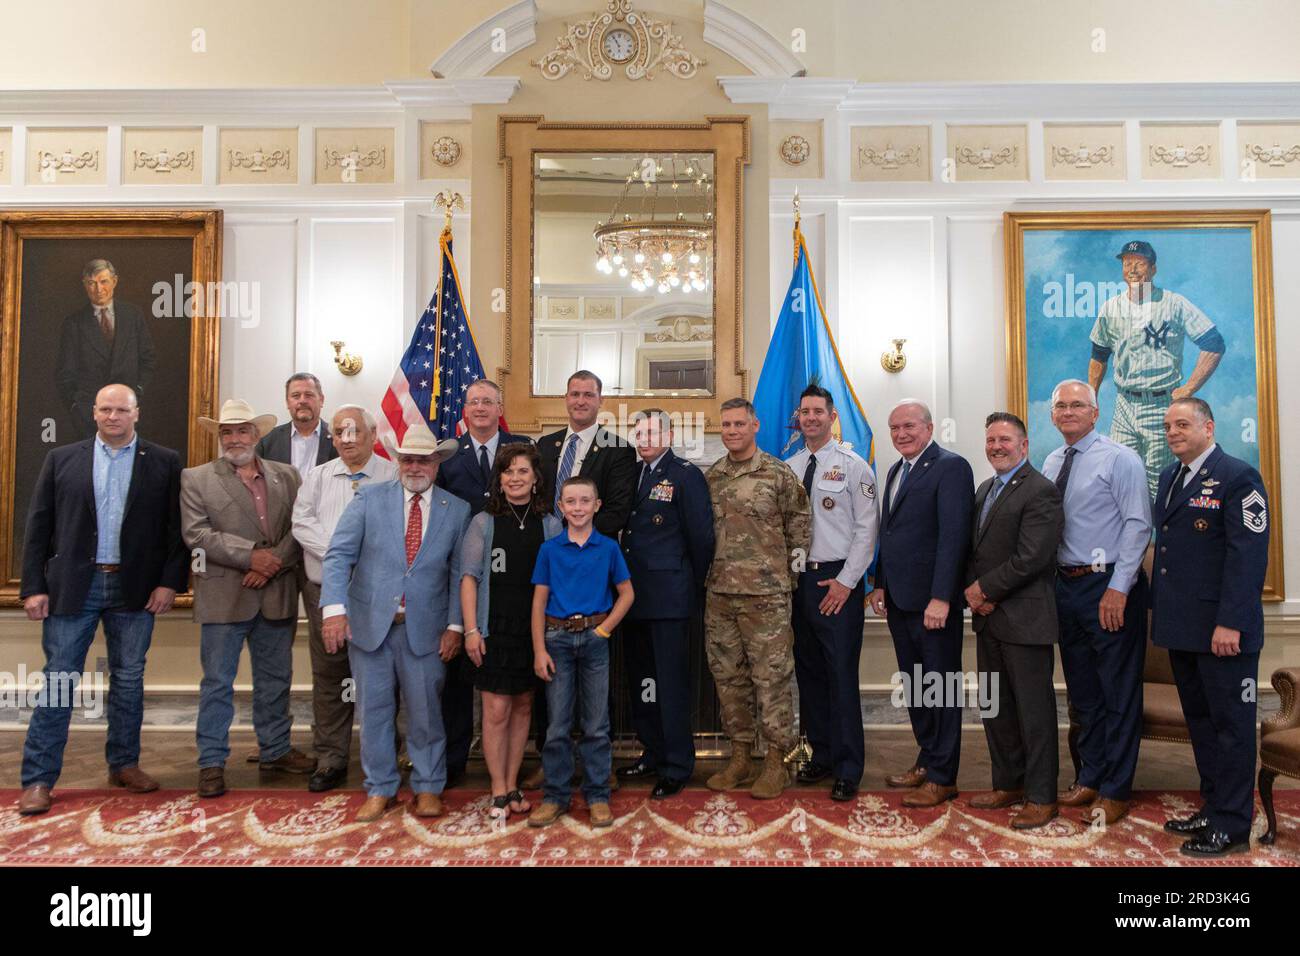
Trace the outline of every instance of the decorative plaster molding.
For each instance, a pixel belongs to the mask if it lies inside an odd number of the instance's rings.
[[[780,147],[780,154],[784,162],[792,166],[801,165],[811,157],[811,145],[806,137],[799,135],[790,135],[783,140]]]
[[[506,76],[502,77],[458,78],[411,81],[393,81],[383,84],[401,107],[458,107],[482,104],[507,104],[522,85],[519,77]]]
[[[1151,165],[1158,163],[1180,168],[1199,163],[1210,163],[1212,158],[1212,147],[1207,144],[1200,144],[1190,148],[1179,144],[1172,147],[1157,145],[1151,146],[1149,152]]]
[[[1257,143],[1247,143],[1245,148],[1247,156],[1255,161],[1276,168],[1283,168],[1300,159],[1300,144],[1294,144],[1288,147],[1284,147],[1277,141],[1268,146],[1261,145]],[[0,154],[0,163],[2,163],[2,154]]]
[[[689,52],[682,44],[681,36],[673,32],[673,21],[659,19],[632,8],[632,0],[607,0],[605,12],[593,14],[583,21],[565,25],[565,33],[556,38],[554,48],[532,63],[547,80],[558,80],[572,72],[581,73],[583,80],[611,80],[616,68],[624,65],[623,73],[629,80],[654,79],[660,69],[681,79],[690,79],[706,61]],[[611,54],[606,48],[606,40],[620,34],[628,45],[625,54]]]
[[[753,21],[717,0],[705,0],[703,40],[739,62],[757,77],[793,77],[805,71],[804,64],[794,56],[786,46]]]
[[[1086,144],[1075,147],[1057,145],[1051,149],[1051,161],[1053,166],[1062,165],[1078,169],[1088,169],[1101,164],[1113,165],[1116,150],[1109,145],[1101,145],[1090,149]]]
[[[61,153],[43,150],[38,153],[38,163],[42,171],[51,170],[56,173],[74,173],[84,169],[99,170],[99,150],[85,150],[78,154],[74,154],[70,149],[66,149]]]
[[[536,43],[537,10],[535,0],[522,0],[490,17],[455,41],[429,68],[435,78],[465,79],[485,77],[495,67],[519,50]]]
[[[433,159],[439,166],[448,167],[454,165],[462,155],[462,148],[459,142],[451,136],[445,135],[437,138],[432,145],[431,150]]]
[[[244,169],[250,172],[263,173],[279,166],[287,170],[292,169],[291,160],[292,149],[279,149],[268,152],[257,147],[247,152],[236,148],[228,148],[227,153],[228,169]]]
[[[153,152],[142,150],[134,150],[132,169],[147,169],[160,174],[169,173],[178,169],[194,169],[195,151],[187,150],[169,151],[165,146]]]

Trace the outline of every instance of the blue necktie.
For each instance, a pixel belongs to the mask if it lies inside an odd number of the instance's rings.
[[[890,502],[890,512],[892,512],[902,492],[905,483],[912,467],[910,462],[905,461],[895,488],[895,490]]]
[[[979,527],[982,530],[994,502],[1004,487],[1004,482],[999,478],[995,478],[993,486],[990,490],[986,497],[980,514]]]
[[[575,433],[569,439],[564,450],[557,473],[556,480],[554,502],[554,510],[557,516],[563,518],[559,505],[561,490],[564,482],[570,477],[576,457],[577,447],[581,437]]]

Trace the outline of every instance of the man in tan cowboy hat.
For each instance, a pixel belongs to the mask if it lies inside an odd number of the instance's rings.
[[[217,420],[200,416],[197,424],[218,436],[222,453],[214,462],[182,471],[180,498],[183,537],[193,554],[194,620],[201,624],[201,660],[203,671],[196,735],[199,752],[199,797],[216,797],[225,792],[224,766],[229,754],[228,730],[233,717],[233,687],[242,647],[247,640],[253,675],[253,720],[260,749],[260,769],[310,774],[315,762],[290,746],[290,707],[291,653],[298,603],[298,590],[293,569],[302,556],[292,532],[292,509],[301,478],[293,466],[264,460],[255,454],[255,444],[275,425],[275,415],[257,415],[246,401],[227,399]]]
[[[408,427],[396,452],[399,480],[360,486],[335,528],[323,564],[321,596],[324,646],[329,654],[347,646],[361,727],[361,760],[367,797],[355,819],[364,822],[375,820],[395,804],[400,778],[393,739],[397,690],[407,717],[406,748],[413,766],[409,783],[416,796],[414,814],[433,818],[443,813],[441,795],[446,783],[446,740],[440,705],[447,664],[460,649],[463,631],[459,596],[461,542],[471,516],[469,504],[433,484],[440,464],[460,449],[455,438],[439,443],[425,426],[418,424]]]

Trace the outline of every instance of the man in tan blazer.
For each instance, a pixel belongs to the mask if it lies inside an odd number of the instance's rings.
[[[180,499],[183,538],[193,553],[194,620],[201,624],[201,659],[203,671],[196,734],[199,753],[199,797],[216,797],[225,792],[224,766],[229,754],[228,730],[234,714],[233,687],[242,647],[247,640],[253,676],[253,719],[258,741],[261,769],[311,774],[315,761],[290,746],[290,712],[291,652],[298,607],[298,590],[294,570],[302,555],[292,532],[292,510],[301,478],[293,466],[265,460],[255,454],[255,444],[276,423],[273,415],[256,415],[246,401],[231,399],[224,403],[219,420],[198,417],[200,426],[219,435],[221,454],[214,462],[182,471]]]

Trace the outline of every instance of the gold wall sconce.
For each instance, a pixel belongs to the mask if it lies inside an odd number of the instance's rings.
[[[344,341],[334,339],[331,343],[335,353],[334,361],[340,372],[347,376],[353,376],[359,373],[363,366],[363,359],[358,355],[353,355],[342,351],[345,345]]]
[[[906,338],[896,338],[891,340],[894,346],[893,351],[887,351],[881,354],[881,365],[887,372],[896,373],[900,371],[906,366],[907,358],[902,349],[906,341]]]

